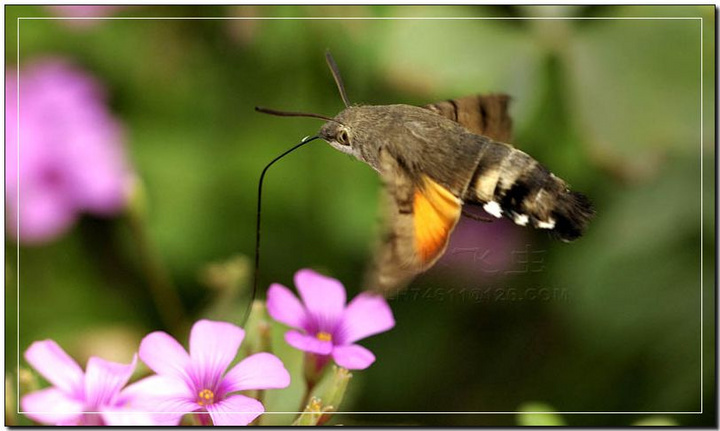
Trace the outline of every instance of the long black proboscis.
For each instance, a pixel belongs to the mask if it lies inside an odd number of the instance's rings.
[[[248,318],[258,291],[260,256],[261,215],[262,191],[264,178],[269,168],[275,163],[287,155],[306,144],[319,138],[319,136],[314,136],[305,138],[298,144],[287,150],[275,158],[269,163],[263,169],[259,179],[256,219],[256,234],[255,259],[252,293],[244,316],[242,320],[242,326],[244,326]]]

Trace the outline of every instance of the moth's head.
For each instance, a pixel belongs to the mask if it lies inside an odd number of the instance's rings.
[[[352,126],[352,115],[347,115],[357,108],[351,107],[344,110],[332,120],[325,123],[319,131],[318,136],[330,144],[334,148],[342,152],[356,157],[361,158],[359,149],[358,140],[354,129]]]
[[[326,122],[321,128],[317,136],[323,139],[336,149],[342,152],[356,157],[363,160],[358,143],[362,141],[361,137],[357,136],[356,132],[359,132],[363,127],[358,121],[362,119],[362,115],[363,107],[357,106],[351,106],[343,85],[337,65],[329,52],[326,52],[326,60],[336,82],[341,97],[346,108],[334,118],[330,118],[319,114],[295,112],[279,111],[265,108],[255,107],[256,111],[281,116],[289,116],[312,117],[326,120]]]

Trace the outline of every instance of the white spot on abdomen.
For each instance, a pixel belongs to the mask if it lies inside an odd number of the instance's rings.
[[[515,214],[514,218],[514,222],[519,225],[522,226],[526,226],[529,220],[528,216],[524,214]]]
[[[501,218],[502,216],[502,210],[500,206],[497,202],[493,201],[491,201],[485,204],[484,203],[483,209],[488,213],[496,217],[497,218]]]
[[[553,229],[555,226],[555,220],[551,218],[546,222],[540,221],[537,224],[537,228],[544,229]]]

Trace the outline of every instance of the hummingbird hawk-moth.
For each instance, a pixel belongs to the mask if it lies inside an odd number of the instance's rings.
[[[570,190],[566,182],[556,176],[529,155],[507,143],[511,137],[511,121],[508,111],[509,96],[503,94],[477,95],[436,103],[420,107],[402,104],[374,106],[350,104],[336,64],[328,51],[326,58],[346,108],[334,117],[256,108],[260,112],[288,116],[309,116],[327,120],[316,137],[324,140],[336,149],[366,163],[378,172],[384,185],[387,214],[384,233],[366,282],[366,289],[389,295],[404,287],[417,275],[433,266],[445,251],[451,234],[463,213],[463,204],[481,205],[487,213],[497,218],[507,217],[518,225],[548,230],[561,240],[568,242],[581,236],[594,213],[591,203],[584,195]]]

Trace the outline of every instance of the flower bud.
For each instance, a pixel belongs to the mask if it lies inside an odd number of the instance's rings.
[[[335,366],[333,366],[333,374],[332,379],[326,390],[322,395],[322,399],[325,405],[331,408],[335,411],[338,411],[345,394],[349,382],[353,375],[347,369]]]

